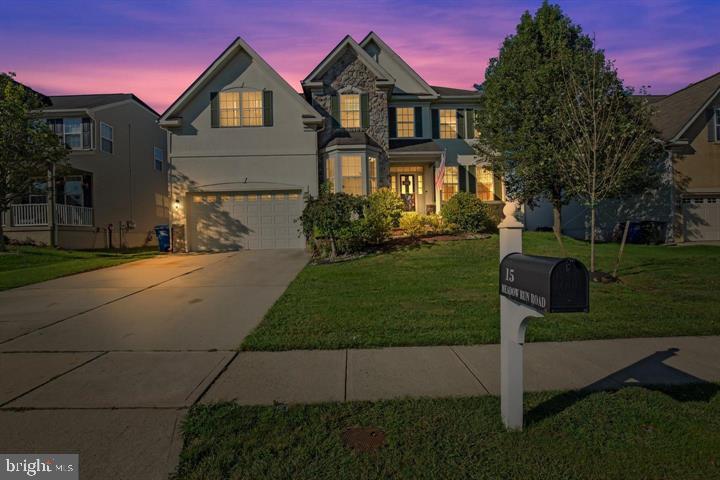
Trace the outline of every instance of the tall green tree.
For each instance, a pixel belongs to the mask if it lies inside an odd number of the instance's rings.
[[[67,155],[67,148],[58,141],[58,137],[51,131],[45,121],[38,117],[37,112],[42,106],[42,101],[36,93],[15,81],[12,73],[1,73],[0,78],[0,216],[2,216],[18,198],[31,192],[39,178],[46,179],[54,164],[62,163]],[[0,252],[6,249],[2,222],[0,222]]]
[[[591,39],[562,12],[561,8],[545,1],[533,16],[527,11],[523,14],[514,34],[506,37],[496,58],[491,59],[485,75],[483,105],[476,119],[481,135],[477,146],[478,154],[487,157],[494,172],[504,178],[508,197],[532,205],[544,197],[552,203],[554,214],[554,231],[561,244],[562,206],[569,200],[561,173],[559,160],[568,154],[568,145],[563,142],[561,122],[559,118],[565,84],[563,80],[564,71],[573,63],[566,60],[595,54]]]

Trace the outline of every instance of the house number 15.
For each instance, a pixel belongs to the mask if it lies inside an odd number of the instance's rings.
[[[508,268],[506,268],[506,281],[511,283],[514,282],[514,269]]]

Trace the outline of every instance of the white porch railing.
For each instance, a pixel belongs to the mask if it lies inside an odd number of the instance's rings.
[[[49,225],[48,218],[48,204],[17,204],[11,206],[11,219],[13,226],[45,226]],[[70,205],[56,204],[56,221],[58,225],[69,226],[93,226],[93,209],[89,207],[83,207]]]
[[[93,226],[93,209],[89,207],[84,207],[60,204],[56,204],[56,220],[59,225],[84,226]]]
[[[11,205],[12,226],[37,226],[48,225],[48,204],[15,204],[17,205]]]

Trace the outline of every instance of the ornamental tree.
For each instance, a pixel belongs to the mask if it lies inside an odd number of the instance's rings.
[[[61,163],[67,156],[67,148],[59,142],[57,137],[42,119],[37,118],[35,111],[42,107],[41,99],[35,92],[14,81],[14,73],[1,73],[0,78],[0,216],[2,216],[18,198],[31,192],[38,178],[47,178],[53,164]],[[4,251],[6,247],[3,232],[2,222],[0,220],[0,251]]]

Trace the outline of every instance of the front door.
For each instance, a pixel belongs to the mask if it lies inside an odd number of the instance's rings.
[[[405,206],[405,211],[415,211],[415,204],[416,200],[415,195],[416,188],[415,187],[415,175],[409,174],[399,174],[400,196]]]

